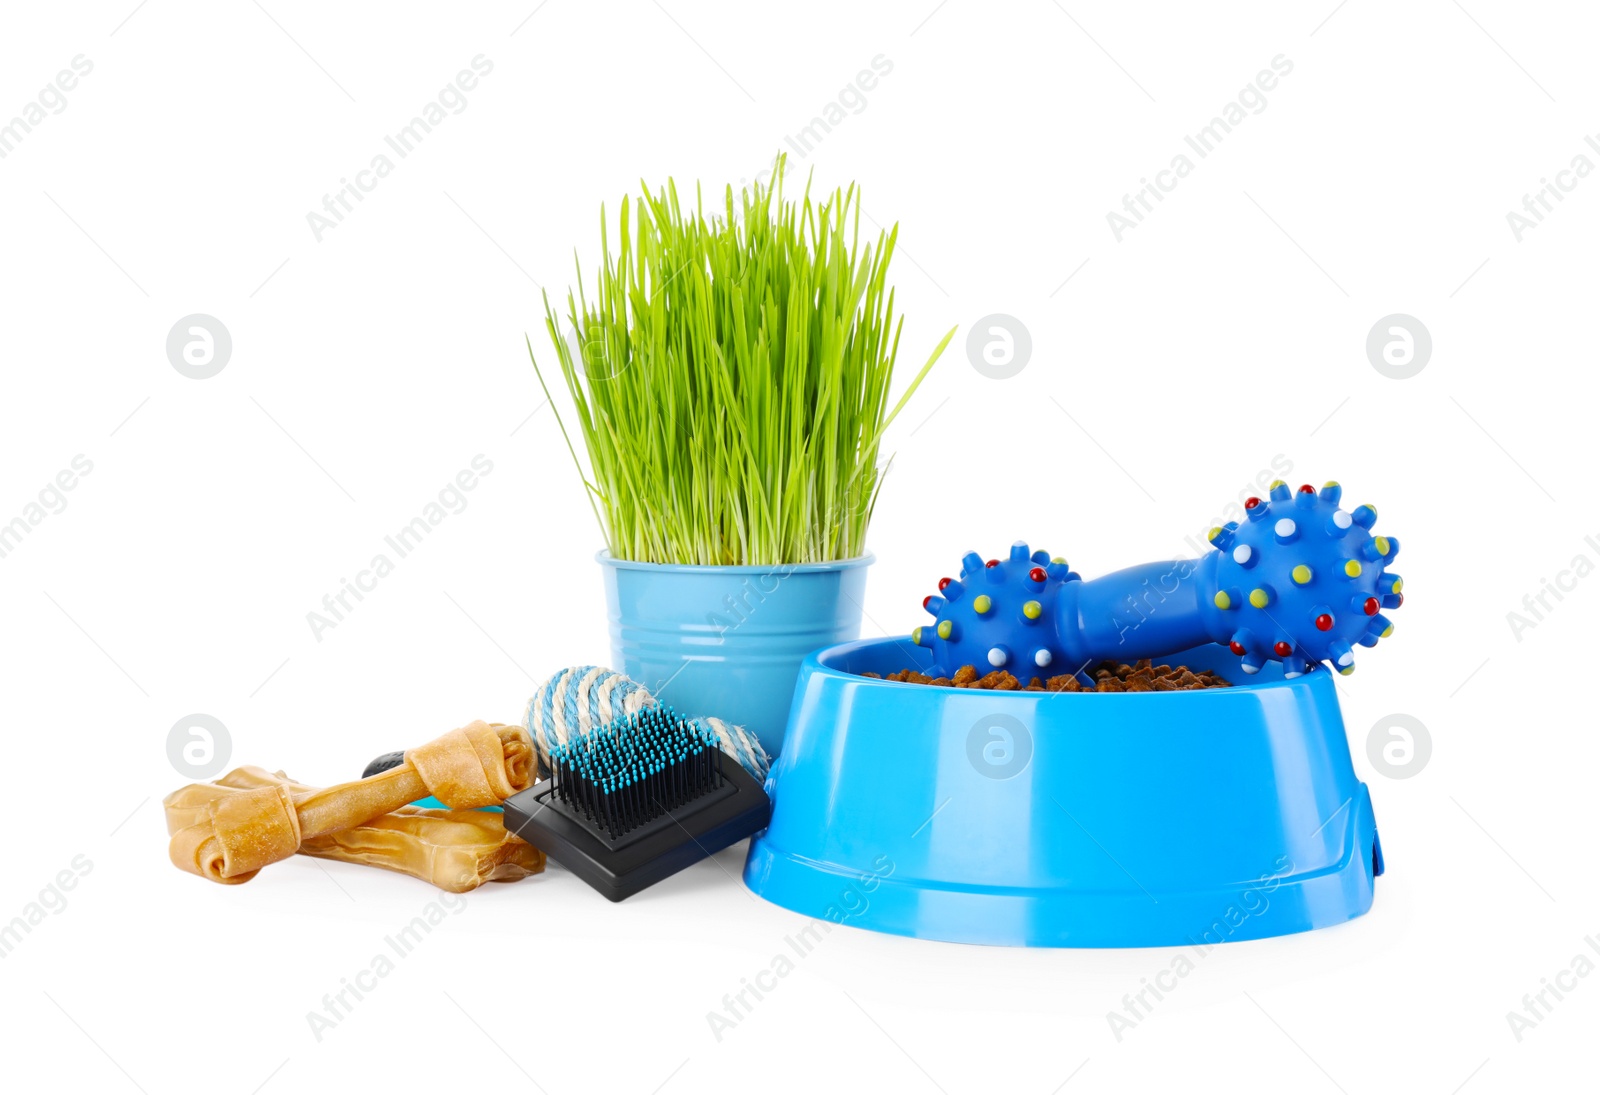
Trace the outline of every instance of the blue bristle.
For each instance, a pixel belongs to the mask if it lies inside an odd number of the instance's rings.
[[[657,707],[615,719],[611,723],[550,749],[553,790],[563,803],[580,811],[597,827],[614,838],[723,785],[720,745],[711,730],[678,715],[672,707]]]

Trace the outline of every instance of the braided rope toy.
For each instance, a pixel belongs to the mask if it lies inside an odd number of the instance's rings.
[[[658,700],[643,686],[608,667],[580,666],[560,670],[539,687],[530,699],[524,721],[538,751],[541,770],[548,770],[548,758],[551,748],[606,725],[616,718],[635,715],[646,708],[658,706]],[[753,732],[711,716],[692,717],[691,723],[715,736],[724,751],[759,782],[765,780],[772,761]]]

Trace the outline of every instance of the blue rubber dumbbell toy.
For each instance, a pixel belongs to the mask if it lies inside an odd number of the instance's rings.
[[[1159,658],[1211,641],[1229,646],[1250,674],[1272,659],[1282,663],[1285,677],[1297,677],[1318,663],[1329,662],[1342,674],[1353,673],[1355,645],[1374,646],[1394,629],[1381,611],[1402,605],[1402,579],[1387,569],[1400,549],[1397,538],[1371,534],[1377,514],[1368,504],[1347,512],[1340,507],[1341,488],[1330,481],[1319,492],[1308,483],[1295,490],[1279,479],[1265,498],[1246,501],[1246,520],[1212,528],[1209,538],[1214,549],[1199,559],[1147,563],[1085,581],[1064,562],[1018,541],[1004,561],[967,553],[959,579],[945,578],[923,604],[935,621],[912,632],[914,642],[933,651],[932,675],[945,677],[964,664],[1006,670],[1021,679],[1080,671],[1101,661]]]

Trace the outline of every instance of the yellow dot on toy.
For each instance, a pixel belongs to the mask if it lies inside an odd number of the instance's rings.
[[[1066,565],[1067,561],[1065,557],[1059,556],[1054,556],[1051,560],[1052,563],[1057,564]]]
[[[1212,527],[1208,533],[1208,541],[1214,541],[1221,535],[1223,530],[1219,525],[1215,527]]]
[[[1394,633],[1394,626],[1392,623],[1383,630],[1380,634],[1380,638],[1388,638]]]
[[[911,636],[915,645],[922,645],[922,641],[923,627],[916,627],[913,631]]]
[[[1355,667],[1353,664],[1339,669],[1339,674],[1347,676],[1353,674]]]
[[[1285,486],[1286,484],[1284,480],[1279,479],[1273,481],[1270,485],[1269,489],[1274,489],[1281,486]]]
[[[937,633],[940,638],[948,640],[952,634],[953,626],[952,621],[946,620],[940,622],[937,626]]]
[[[1380,555],[1388,555],[1390,550],[1388,538],[1382,536],[1377,536],[1374,542],[1376,548]]]
[[[1249,598],[1251,605],[1259,609],[1265,609],[1271,601],[1266,590],[1258,588],[1250,593]]]
[[[1232,606],[1231,599],[1226,591],[1219,590],[1215,595],[1214,599],[1214,603],[1216,607],[1223,610],[1229,610]]]
[[[1329,480],[1324,483],[1324,489],[1329,489],[1338,487],[1339,485],[1337,481]]]
[[[1398,577],[1394,579],[1391,589],[1391,593],[1399,593],[1402,588],[1402,580]]]
[[[1344,565],[1344,571],[1347,576],[1352,578],[1359,577],[1362,572],[1362,568],[1360,562],[1351,558]]]
[[[1312,579],[1312,572],[1308,566],[1302,564],[1294,567],[1291,573],[1291,577],[1297,584],[1304,585],[1309,583]]]
[[[1042,606],[1039,601],[1031,600],[1024,604],[1023,609],[1024,615],[1029,619],[1038,619],[1042,613]]]
[[[988,613],[992,606],[992,599],[987,595],[980,595],[974,599],[973,606],[975,612],[980,615]]]

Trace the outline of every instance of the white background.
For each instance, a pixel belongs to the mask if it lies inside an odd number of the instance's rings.
[[[0,921],[22,913],[78,855],[91,868],[0,964],[0,1041],[7,1086],[160,1092],[334,1090],[1069,1090],[1519,1091],[1590,1086],[1600,977],[1589,977],[1519,1042],[1505,1018],[1600,933],[1592,843],[1597,749],[1589,683],[1600,580],[1586,577],[1518,640],[1506,616],[1594,547],[1592,311],[1600,179],[1585,178],[1519,243],[1505,217],[1600,133],[1592,12],[1486,1],[1230,5],[1230,15],[1141,4],[581,4],[566,0],[443,7],[125,0],[113,5],[8,5],[0,38],[0,120],[22,109],[80,53],[94,68],[0,163],[5,398],[0,404],[0,521],[17,517],[79,453],[94,467],[0,564],[7,832]],[[705,1016],[770,962],[803,919],[754,898],[737,881],[742,845],[616,907],[561,871],[476,893],[320,1042],[306,1020],[438,895],[400,875],[296,858],[243,887],[211,886],[168,865],[159,798],[187,781],[168,761],[169,728],[196,711],[227,725],[233,764],[257,763],[317,784],[356,776],[369,758],[479,717],[515,721],[537,681],[564,665],[607,660],[593,522],[522,345],[527,330],[544,356],[540,288],[563,302],[576,248],[592,271],[601,204],[673,175],[682,188],[748,180],[881,53],[894,68],[795,168],[825,187],[860,181],[872,222],[901,225],[902,383],[952,323],[958,338],[890,437],[897,458],[876,517],[865,633],[903,632],[922,619],[916,603],[969,547],[994,554],[1022,535],[1091,574],[1177,553],[1281,453],[1294,483],[1337,478],[1402,541],[1408,599],[1395,634],[1340,685],[1357,771],[1371,786],[1389,864],[1370,915],[1333,930],[1221,948],[1120,1042],[1106,1020],[1173,952],[988,950],[837,930],[737,1028],[715,1039]],[[306,618],[480,452],[494,469],[432,536],[320,642]],[[1116,240],[1106,217],[1281,53],[1294,70],[1138,227]],[[480,53],[494,71],[320,243],[306,218]],[[217,316],[234,340],[227,368],[209,381],[181,377],[164,352],[168,329],[192,312]],[[1434,354],[1415,379],[1387,379],[1366,358],[1368,329],[1394,312],[1426,324]],[[968,330],[994,312],[1027,326],[1033,356],[1013,380],[987,380],[967,360]],[[1413,779],[1386,778],[1367,757],[1368,732],[1391,712],[1422,720],[1434,752]]]

